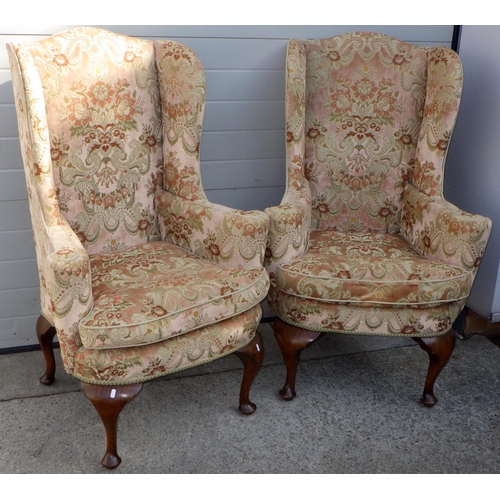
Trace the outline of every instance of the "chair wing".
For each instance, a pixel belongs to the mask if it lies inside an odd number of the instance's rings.
[[[267,208],[265,212],[269,215],[271,227],[266,252],[265,265],[272,278],[275,274],[278,264],[304,252],[308,245],[311,226],[311,195],[309,183],[305,177],[305,146],[306,136],[305,132],[306,106],[306,43],[298,40],[291,40],[288,44],[286,64],[285,112],[286,128],[286,191],[280,206]]]
[[[224,266],[260,266],[264,257],[269,221],[264,213],[256,211],[246,213],[208,202],[201,184],[200,165],[200,149],[202,126],[205,103],[205,76],[200,61],[190,49],[175,42],[155,42],[156,57],[159,73],[164,135],[165,189],[157,192],[156,201],[162,238],[202,257]]]

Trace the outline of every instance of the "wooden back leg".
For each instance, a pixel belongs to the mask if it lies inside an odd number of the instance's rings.
[[[44,316],[40,315],[36,324],[36,332],[37,336],[45,361],[46,368],[44,374],[39,378],[41,384],[50,385],[55,381],[55,373],[56,367],[53,346],[53,342],[56,332],[55,328],[48,322]]]
[[[434,384],[440,372],[448,362],[454,349],[456,340],[456,333],[451,329],[447,334],[436,337],[426,338],[413,338],[414,341],[418,343],[421,348],[426,351],[429,357],[429,365],[422,398],[421,399],[422,403],[427,406],[434,406],[438,401],[434,394]]]
[[[322,337],[324,333],[306,330],[288,324],[277,318],[273,324],[274,334],[281,351],[284,361],[286,369],[286,380],[284,386],[279,392],[282,399],[286,401],[292,400],[296,397],[295,386],[297,370],[301,354],[303,350],[311,345]]]

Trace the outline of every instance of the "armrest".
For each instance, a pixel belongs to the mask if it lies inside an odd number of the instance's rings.
[[[475,275],[484,252],[491,232],[492,223],[489,218],[479,215],[468,214],[442,198],[429,196],[409,183],[405,188],[402,221],[402,233],[423,255],[432,257],[437,260],[458,266]]]
[[[74,307],[80,308],[80,313],[86,313],[92,306],[92,283],[90,267],[90,259],[85,249],[76,235],[66,222],[61,225],[47,228],[49,251],[42,264],[42,273],[45,278],[45,284],[50,296],[52,313],[61,318],[71,313],[72,317],[75,313]]]
[[[269,225],[268,215],[260,211],[241,211],[206,201],[207,200],[190,201],[161,189],[156,195],[156,204],[159,218],[162,240],[171,242],[203,258],[219,264],[225,267],[262,267],[265,251]]]
[[[92,294],[92,282],[90,268],[90,259],[86,251],[78,238],[66,221],[60,220],[58,225],[47,226],[42,223],[34,226],[37,233],[37,255],[40,278],[41,306],[42,314],[56,329],[65,367],[70,371],[73,366],[73,358],[74,354],[81,344],[77,325],[80,319],[87,314],[93,305]]]
[[[311,228],[311,196],[309,186],[305,181],[302,185],[297,185],[298,189],[289,188],[279,206],[267,208],[265,211],[270,219],[268,242],[266,251],[265,266],[271,277],[273,277],[276,269],[279,264],[305,252],[309,242],[309,236]]]

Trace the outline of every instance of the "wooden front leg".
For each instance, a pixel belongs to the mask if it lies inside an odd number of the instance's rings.
[[[414,341],[418,343],[421,348],[426,351],[429,357],[429,365],[422,398],[421,399],[422,403],[427,406],[434,406],[438,401],[433,392],[435,382],[439,374],[449,360],[454,349],[456,340],[456,334],[452,329],[446,334],[441,336],[428,338],[413,338]]]
[[[242,414],[249,415],[256,411],[256,405],[250,401],[249,396],[250,388],[262,364],[264,352],[264,347],[260,333],[257,331],[253,340],[245,347],[234,353],[242,362],[244,366],[243,375],[239,399],[239,409]]]
[[[284,386],[279,392],[281,398],[287,401],[294,399],[296,397],[295,386],[297,370],[298,365],[302,351],[311,345],[322,337],[324,333],[306,330],[288,324],[277,318],[273,324],[274,334],[280,348],[284,361],[286,369],[286,380]]]
[[[123,407],[137,395],[142,387],[142,383],[119,386],[110,386],[91,384],[81,382],[84,394],[92,403],[96,409],[105,427],[107,443],[106,448],[106,452],[101,462],[103,466],[109,469],[113,469],[119,466],[121,459],[117,453],[117,427],[118,417]]]
[[[36,324],[36,332],[37,336],[45,361],[45,371],[38,381],[45,385],[51,385],[55,380],[55,373],[56,367],[53,346],[53,340],[57,330],[48,322],[44,316],[40,315]]]

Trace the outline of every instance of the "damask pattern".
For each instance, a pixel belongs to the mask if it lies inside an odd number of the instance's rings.
[[[308,43],[307,48],[307,81],[305,139],[305,174],[310,182],[313,199],[312,217],[316,228],[353,232],[378,231],[383,232],[397,232],[400,224],[403,188],[413,161],[422,118],[425,95],[427,57],[425,52],[387,37],[357,35],[348,40],[339,37]]]
[[[191,201],[207,200],[201,184],[201,176],[199,168],[199,158],[203,119],[205,107],[205,75],[200,61],[193,51],[181,44],[170,41],[157,41],[155,45],[155,53],[158,71],[162,111],[162,123],[166,142],[164,146],[164,182],[166,191]]]
[[[284,262],[293,257],[302,254],[307,247],[309,232],[311,228],[311,192],[309,184],[304,175],[305,123],[306,55],[305,43],[298,40],[291,40],[288,44],[288,48],[286,64],[286,76],[287,80],[285,105],[286,125],[286,192],[279,207],[267,207],[265,211],[270,218],[270,227],[265,259],[265,266],[273,280],[279,262]]]
[[[276,285],[286,294],[327,302],[348,303],[366,306],[379,304],[390,305],[432,305],[466,298],[472,281],[471,271],[465,273],[462,268],[422,257],[402,236],[385,233],[370,233],[356,234],[317,230],[311,232],[309,248],[304,254],[279,267],[276,274]]]
[[[191,202],[166,191],[161,191],[157,194],[156,203],[160,224],[160,229],[163,240],[173,243],[203,258],[225,267],[259,267],[263,261],[268,232],[269,220],[267,215],[258,211],[251,211],[243,212],[205,201]]]
[[[122,36],[96,28],[76,28],[29,44],[8,44],[8,49],[39,271],[42,315],[56,328],[65,370],[90,383],[114,384],[138,382],[208,361],[245,347],[253,338],[262,313],[259,302],[265,297],[270,283],[263,266],[269,219],[264,213],[234,210],[209,203],[203,191],[199,166],[199,149],[205,97],[205,76],[200,62],[191,50],[176,42],[161,40],[151,41]],[[164,231],[165,241],[160,243],[159,192],[175,198],[173,217],[193,213],[195,221],[183,220],[178,230]],[[183,202],[200,204],[202,215],[191,207],[182,206]],[[220,258],[209,258],[219,248]]]
[[[156,342],[185,333],[239,314],[251,308],[265,298],[269,285],[269,280],[264,268],[241,268],[225,269],[186,252],[175,245],[161,242],[153,242],[119,252],[103,253],[91,256],[91,269],[94,305],[91,312],[80,321],[79,330],[83,345],[87,348],[96,349],[142,345]]]
[[[251,342],[254,336],[262,315],[262,308],[258,305],[248,311],[215,324],[194,330],[179,336],[158,342],[137,347],[102,349],[79,349],[74,355],[74,376],[85,382],[104,385],[129,384],[146,381],[217,360],[240,349]]]
[[[312,299],[307,299],[284,293],[272,282],[270,293],[273,311],[286,323],[313,331],[365,335],[423,337],[433,337],[448,333],[454,321],[465,304],[465,300],[445,303],[429,307],[389,306],[361,305],[357,303],[345,303],[325,302]]]
[[[429,257],[458,266],[475,274],[483,256],[491,229],[491,221],[481,216],[469,214],[458,209],[441,197],[429,197],[409,183],[405,189],[405,203],[403,209],[401,234],[424,256]]]
[[[443,47],[418,47],[381,34],[360,32],[319,40],[290,40],[288,44],[286,75],[286,106],[287,188],[281,205],[265,210],[271,220],[265,264],[271,279],[268,301],[272,310],[287,323],[311,330],[366,334],[434,336],[446,333],[465,303],[491,231],[491,221],[487,218],[465,213],[443,199],[444,162],[458,111],[462,86],[461,63],[456,53]]]
[[[51,166],[56,198],[62,215],[70,224],[89,254],[99,252],[110,243],[118,248],[160,238],[153,203],[153,194],[161,184],[162,134],[159,94],[157,87],[153,43],[124,37],[119,38],[102,31],[82,32],[78,38],[60,35],[39,42],[35,50],[27,54],[34,61],[42,83],[50,143]]]

